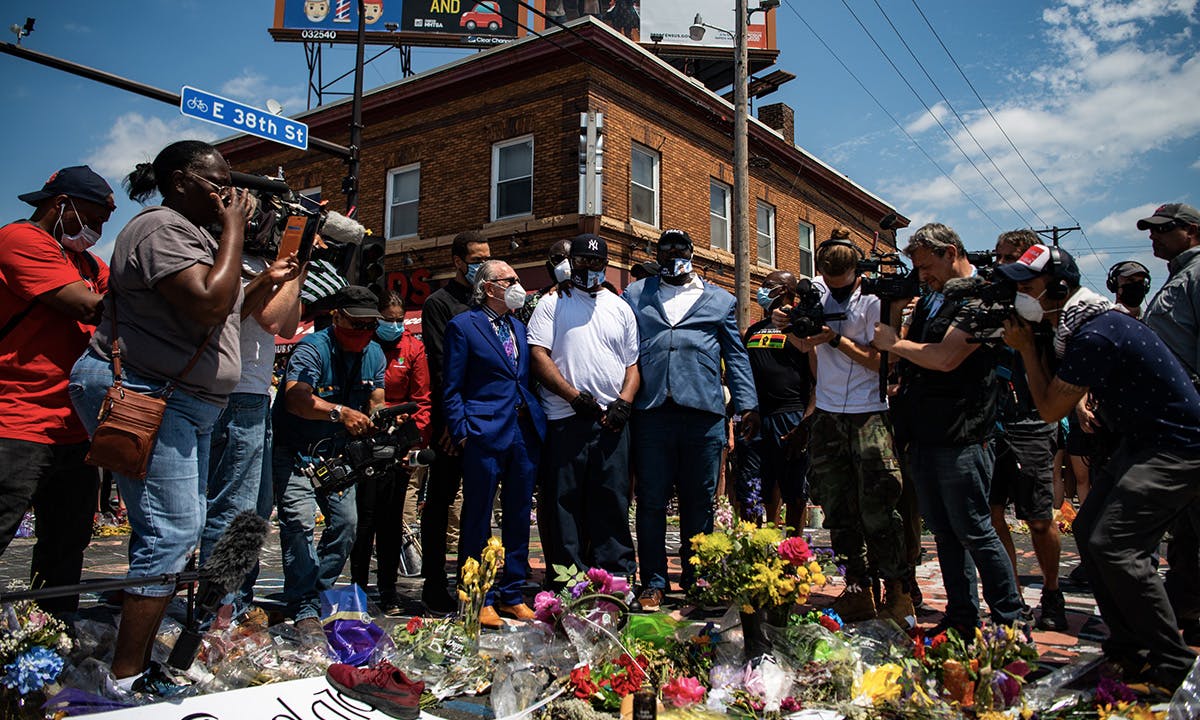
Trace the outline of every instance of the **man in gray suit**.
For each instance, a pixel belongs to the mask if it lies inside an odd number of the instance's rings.
[[[642,385],[635,399],[631,436],[636,474],[636,530],[642,589],[637,601],[644,611],[658,610],[668,585],[665,543],[667,503],[674,488],[679,498],[682,573],[680,583],[686,592],[695,581],[689,561],[692,536],[713,530],[713,501],[726,434],[724,396],[721,384],[721,361],[725,366],[734,411],[740,415],[740,435],[753,439],[758,429],[757,398],[748,357],[737,326],[735,298],[729,293],[696,277],[692,268],[693,245],[690,236],[683,230],[666,230],[658,240],[659,275],[632,283],[624,294],[638,320]]]

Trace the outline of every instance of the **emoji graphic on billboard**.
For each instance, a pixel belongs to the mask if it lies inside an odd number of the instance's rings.
[[[336,0],[336,7],[333,22],[338,23],[348,23],[352,20],[350,16],[351,10],[351,0]]]
[[[305,0],[305,14],[308,20],[312,22],[320,22],[325,19],[329,11],[329,0]]]
[[[382,15],[383,11],[383,0],[367,0],[364,4],[365,11],[364,18],[366,24],[372,24],[378,21]]]

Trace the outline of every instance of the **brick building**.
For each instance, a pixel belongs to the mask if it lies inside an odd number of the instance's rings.
[[[549,243],[588,230],[608,239],[612,264],[608,279],[623,288],[630,265],[653,257],[653,241],[666,228],[686,229],[696,242],[695,266],[707,279],[733,291],[732,216],[732,105],[602,23],[584,18],[570,27],[494,48],[365,93],[358,219],[378,236],[387,237],[388,283],[405,293],[412,308],[453,273],[448,246],[456,232],[478,228],[491,240],[492,254],[513,264],[530,290],[545,284],[544,260]],[[775,268],[811,274],[812,249],[838,225],[848,225],[856,242],[868,249],[875,241],[879,220],[895,209],[793,143],[791,109],[779,103],[763,107],[749,127],[751,236],[759,241],[752,283]],[[338,210],[345,167],[340,160],[311,150],[305,154],[245,135],[220,142],[221,151],[236,170],[272,175],[281,167],[292,189],[319,192]],[[602,206],[596,214],[581,213],[581,113],[603,114]],[[351,114],[349,99],[302,114],[313,136],[345,143]],[[894,231],[879,233],[880,249],[894,249]]]

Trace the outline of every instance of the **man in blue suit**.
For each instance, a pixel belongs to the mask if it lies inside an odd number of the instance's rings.
[[[483,627],[501,627],[500,613],[525,621],[535,616],[521,594],[527,571],[531,503],[541,445],[546,426],[545,415],[529,384],[530,357],[524,324],[510,314],[524,305],[525,293],[514,270],[502,261],[490,260],[482,264],[476,275],[471,309],[453,318],[447,325],[444,343],[444,401],[447,425],[452,441],[463,449],[463,500],[458,567],[469,557],[479,558],[491,531],[491,512],[498,487],[503,515],[501,537],[505,550],[504,567],[479,616]]]
[[[720,363],[724,360],[734,411],[741,416],[740,435],[753,439],[758,429],[757,397],[748,357],[736,321],[736,299],[729,293],[696,277],[692,268],[693,245],[690,236],[683,230],[668,230],[661,235],[658,247],[659,276],[637,281],[628,287],[624,296],[634,310],[639,326],[641,389],[635,399],[631,433],[636,474],[636,520],[638,553],[643,587],[637,602],[646,611],[658,610],[668,586],[665,540],[667,502],[674,487],[679,497],[682,573],[680,583],[686,592],[694,582],[690,538],[713,530],[713,503],[723,448],[727,439]]]

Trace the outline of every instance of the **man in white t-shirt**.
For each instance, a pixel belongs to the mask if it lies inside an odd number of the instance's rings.
[[[915,624],[915,610],[905,584],[908,574],[905,537],[898,507],[903,485],[887,414],[888,404],[879,396],[879,353],[870,345],[880,313],[880,298],[862,294],[856,266],[861,254],[845,232],[845,237],[835,236],[819,245],[815,261],[822,280],[813,284],[821,290],[825,316],[845,316],[841,320],[829,319],[819,334],[797,341],[802,350],[814,349],[816,384],[816,409],[811,422],[809,446],[812,460],[810,475],[811,495],[822,507],[834,552],[845,564],[846,588],[833,607],[849,623],[875,618],[892,619],[903,627]],[[876,608],[871,586],[875,577],[882,578],[885,590],[883,606]]]
[[[530,319],[527,334],[533,372],[541,384],[538,393],[549,420],[541,465],[539,507],[543,513],[542,542],[548,566],[600,567],[618,576],[632,578],[637,566],[628,520],[630,490],[628,421],[640,380],[637,363],[639,350],[637,321],[629,304],[603,286],[609,256],[605,240],[588,232],[572,239],[570,247],[571,282],[575,289],[571,294],[553,293],[543,296]]]

